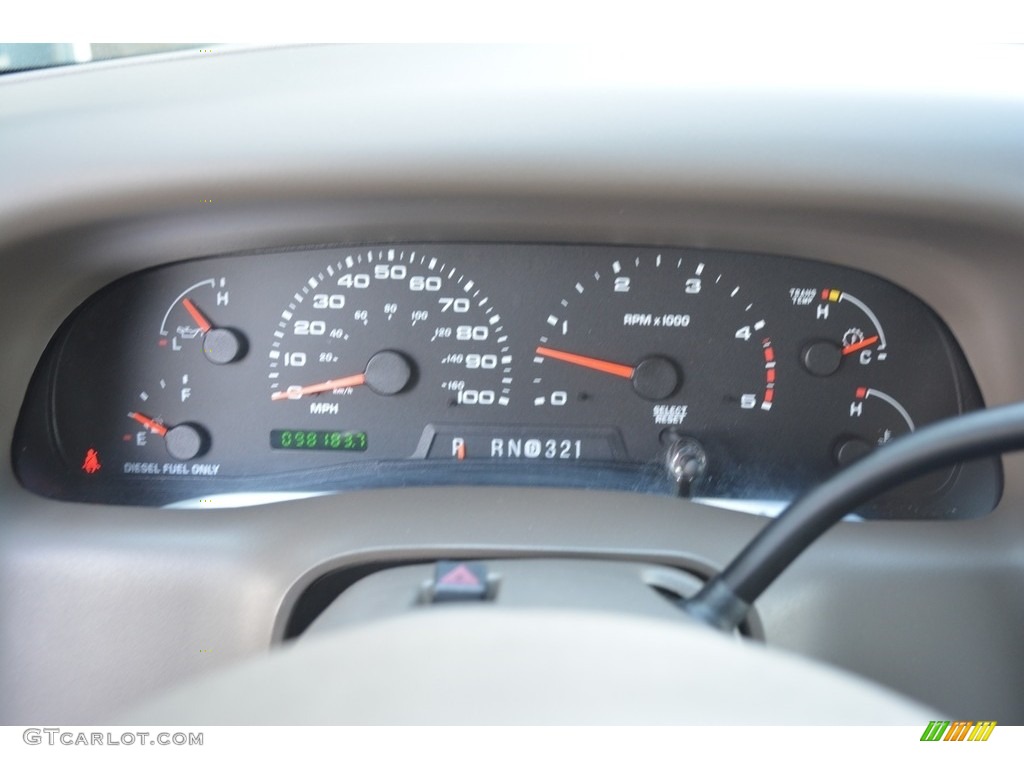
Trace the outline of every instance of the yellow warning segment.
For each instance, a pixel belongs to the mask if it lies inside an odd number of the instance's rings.
[[[976,741],[987,741],[997,723],[996,721],[980,721],[974,726],[967,740]]]

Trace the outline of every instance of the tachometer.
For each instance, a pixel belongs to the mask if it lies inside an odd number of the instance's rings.
[[[608,260],[577,276],[544,319],[544,328],[533,351],[532,402],[536,413],[557,423],[614,427],[621,432],[631,461],[657,461],[676,440],[726,429],[739,422],[766,418],[775,403],[777,379],[775,350],[768,322],[751,289],[704,258],[647,252]]]

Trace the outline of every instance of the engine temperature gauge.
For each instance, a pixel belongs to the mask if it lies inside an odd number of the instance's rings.
[[[849,405],[849,413],[853,435],[846,435],[837,442],[835,449],[835,461],[841,466],[847,466],[898,436],[914,431],[915,427],[912,418],[904,406],[892,396],[877,389],[866,387],[857,387],[853,399]]]
[[[838,467],[848,466],[889,442],[915,430],[915,422],[905,406],[891,394],[872,387],[859,386],[855,388],[852,399],[848,403],[849,424],[847,430],[836,441],[833,448],[833,460]],[[941,469],[913,481],[909,486],[915,493],[933,493],[945,485],[954,470]]]

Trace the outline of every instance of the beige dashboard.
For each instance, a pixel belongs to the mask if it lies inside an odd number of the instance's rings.
[[[95,290],[135,270],[206,255],[327,243],[446,241],[640,244],[784,253],[876,273],[922,298],[951,327],[990,406],[1024,399],[1024,305],[1019,298],[1024,276],[1024,55],[1013,49],[952,54],[931,68],[894,60],[889,78],[861,75],[846,61],[766,73],[755,80],[655,54],[612,63],[588,49],[309,47],[167,57],[0,78],[0,391],[0,580],[0,722],[91,722],[180,680],[264,651],[281,640],[299,598],[323,575],[442,557],[579,556],[650,561],[706,572],[724,564],[764,522],[758,517],[646,496],[529,489],[380,490],[216,511],[147,509],[52,501],[23,490],[11,471],[10,440],[35,363],[62,321]],[[840,525],[805,554],[757,603],[767,643],[842,666],[947,712],[1024,723],[1024,669],[1019,652],[1024,583],[1024,456],[1005,457],[1005,492],[994,513],[971,522],[886,522]]]

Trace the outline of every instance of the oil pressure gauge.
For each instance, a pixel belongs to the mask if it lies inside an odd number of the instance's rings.
[[[226,277],[204,279],[190,286],[173,301],[165,312],[159,330],[160,346],[180,353],[186,346],[199,345],[205,358],[211,363],[222,365],[238,361],[244,356],[247,350],[247,341],[241,332],[233,328],[218,326],[211,320],[210,309],[203,310],[201,306],[217,308],[229,305],[230,297]]]

